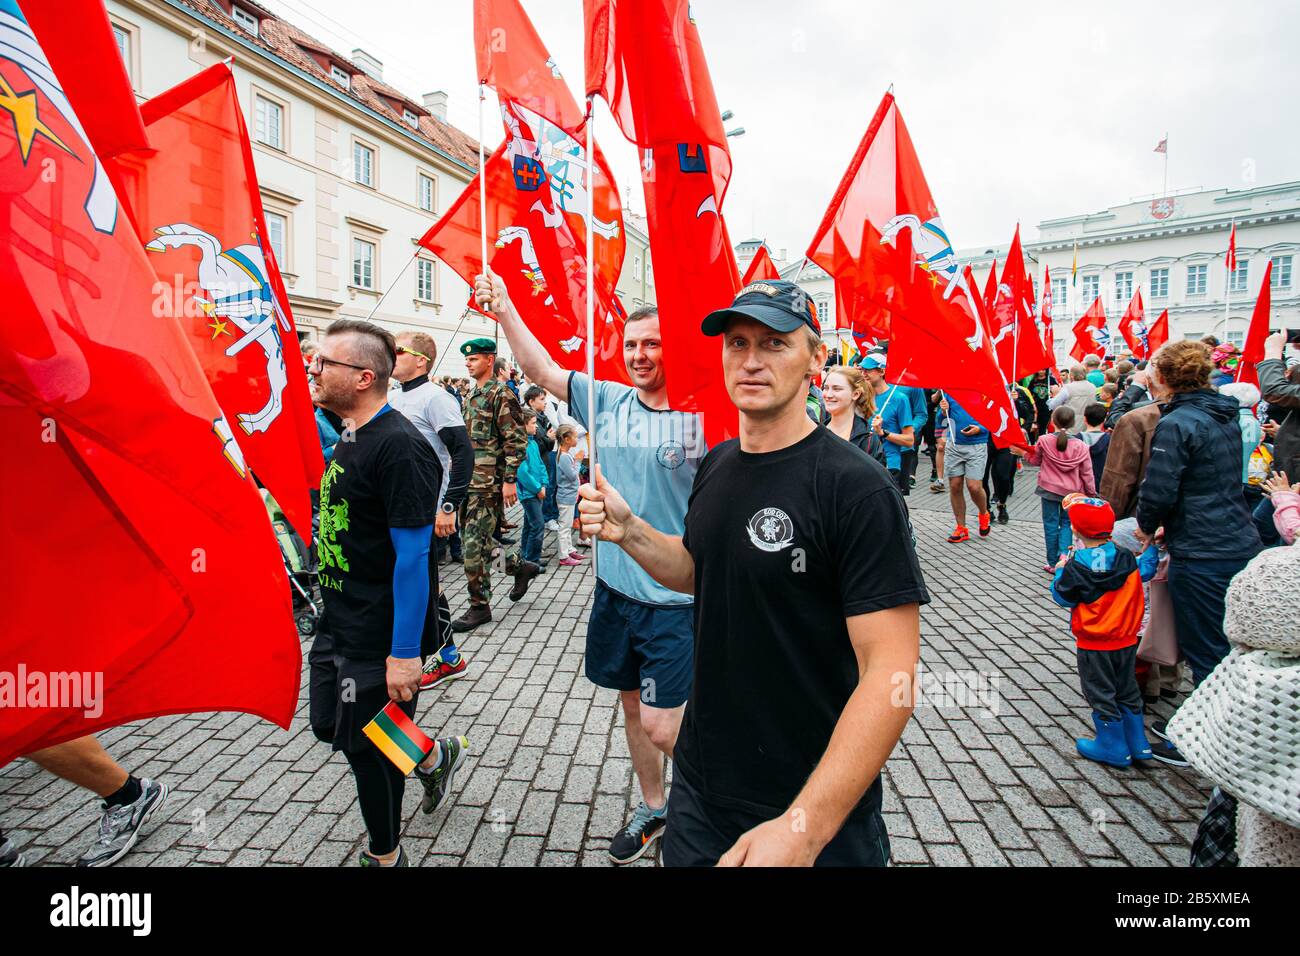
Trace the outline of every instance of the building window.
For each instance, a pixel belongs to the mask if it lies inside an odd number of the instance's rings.
[[[1239,292],[1246,292],[1248,287],[1248,272],[1249,262],[1244,260],[1239,259],[1236,265],[1236,269],[1229,273],[1229,291],[1234,293]]]
[[[426,211],[433,212],[435,207],[435,181],[432,177],[422,174],[418,174],[418,200],[419,208]]]
[[[1086,275],[1082,277],[1082,288],[1083,292],[1082,296],[1085,307],[1090,307],[1093,302],[1100,294],[1100,276],[1096,275]]]
[[[417,261],[416,284],[416,298],[421,301],[428,302],[435,302],[434,270],[435,265],[433,261],[419,257]]]
[[[355,141],[353,147],[354,171],[354,182],[374,188],[374,165],[375,151],[371,148]]]
[[[1188,332],[1184,334],[1184,341],[1199,341],[1206,336],[1203,331],[1196,331],[1194,332]]]
[[[267,229],[266,240],[274,255],[276,262],[281,269],[288,269],[286,242],[288,226],[287,217],[281,214],[265,210],[264,216]]]
[[[1133,293],[1133,274],[1130,270],[1125,272],[1117,272],[1115,275],[1115,300],[1117,305],[1125,305],[1132,299]]]
[[[254,137],[258,142],[283,151],[283,109],[281,105],[261,95],[254,95],[254,118],[255,122]]]
[[[1292,284],[1292,255],[1282,255],[1272,257],[1272,271],[1270,285],[1272,289],[1290,289]]]
[[[1169,293],[1169,268],[1160,268],[1158,269],[1152,269],[1150,275],[1150,285],[1151,297],[1154,299],[1160,299],[1167,298]]]
[[[345,70],[336,65],[332,65],[330,73],[333,80],[344,87],[350,89],[350,83],[351,75]]]
[[[375,243],[357,238],[353,238],[352,249],[352,284],[362,289],[374,289],[374,265],[376,248]]]
[[[1067,301],[1068,297],[1067,284],[1067,279],[1063,278],[1053,278],[1051,282],[1051,291],[1053,307],[1053,311],[1059,311],[1067,309]]]
[[[649,254],[647,253],[645,264],[645,278],[647,283],[652,282],[652,275],[651,260]]]
[[[641,268],[641,258],[639,255],[633,257],[633,276],[634,280],[640,281],[642,277]]]
[[[254,36],[258,36],[258,29],[259,23],[258,18],[238,6],[232,6],[231,11],[234,22],[247,32]]]
[[[1208,266],[1204,264],[1198,265],[1188,265],[1186,295],[1204,295],[1207,290],[1207,282]]]
[[[419,123],[417,114],[409,109],[403,109],[403,119],[410,126],[418,128]]]
[[[130,34],[124,29],[114,24],[112,29],[119,53],[123,61],[129,68],[130,60]]]
[[[1230,331],[1226,333],[1227,342],[1239,348],[1244,347],[1245,332],[1244,331]]]
[[[834,318],[831,301],[829,297],[822,297],[816,300],[816,306],[818,314],[819,325],[824,327],[834,324]]]

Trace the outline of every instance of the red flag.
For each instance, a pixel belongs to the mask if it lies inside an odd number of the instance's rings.
[[[992,312],[992,324],[1000,368],[1009,380],[1019,380],[1051,365],[1051,360],[1044,352],[1033,313],[1033,298],[1032,283],[1026,273],[1018,225],[997,289]]]
[[[487,230],[490,241],[490,268],[502,279],[525,324],[562,368],[585,370],[587,272],[585,215],[588,183],[594,180],[587,160],[581,110],[529,20],[515,0],[477,0],[475,26],[480,72],[488,83],[496,83],[507,140],[486,159]],[[627,382],[622,355],[623,309],[615,293],[625,249],[623,218],[616,186],[598,145],[595,152],[593,215],[595,222],[595,371],[597,378]],[[470,284],[482,270],[479,183],[477,176],[437,223],[419,240]]]
[[[1054,347],[1054,338],[1053,321],[1054,305],[1050,274],[1050,268],[1045,267],[1045,275],[1043,289],[1043,304],[1041,312],[1041,317],[1043,325],[1043,344],[1044,352],[1049,361],[1049,367],[1055,368],[1056,362]]]
[[[1169,319],[1167,308],[1154,324],[1150,326],[1148,334],[1148,356],[1152,358],[1169,339]]]
[[[989,428],[999,446],[1024,442],[990,338],[981,319],[984,310],[973,275],[960,267],[937,210],[903,120],[892,95],[886,93],[834,195],[806,255],[835,278],[836,294],[855,330],[881,324],[876,316],[887,312],[890,343],[889,381],[956,393],[968,389],[975,399],[957,398],[972,416]]]
[[[1075,345],[1071,347],[1070,356],[1080,363],[1086,355],[1091,354],[1103,357],[1111,344],[1106,319],[1100,295],[1073,327],[1076,339]]]
[[[1235,219],[1232,224],[1226,258],[1226,268],[1227,272],[1231,273],[1235,271],[1237,266],[1235,236]]]
[[[1150,358],[1149,345],[1149,333],[1144,321],[1144,310],[1140,290],[1137,289],[1119,324],[1119,330],[1136,359],[1143,360]]]
[[[986,282],[983,294],[983,300],[986,310],[992,312],[995,308],[998,296],[997,263],[996,257],[993,262],[988,276]]]
[[[1264,359],[1264,343],[1269,334],[1269,329],[1271,306],[1271,278],[1272,260],[1266,266],[1262,284],[1248,329],[1237,370],[1237,381],[1246,381],[1258,386],[1257,363]]]
[[[254,164],[231,69],[218,63],[141,106],[152,150],[121,155],[111,163],[158,281],[156,307],[172,315],[186,332],[249,465],[304,540],[310,540],[312,524],[310,490],[318,485],[324,464],[299,343],[282,278],[269,243]]]
[[[221,710],[244,710],[288,727],[298,698],[301,658],[283,565],[262,503],[196,357],[175,318],[155,311],[155,276],[113,193],[97,191],[103,173],[75,111],[130,117],[135,99],[108,83],[71,101],[22,16],[6,2],[0,8],[0,83],[25,105],[0,121],[0,292],[6,305],[0,334],[0,428],[6,436],[7,493],[0,503],[0,575],[6,583],[0,671],[19,677],[13,706],[0,706],[0,766],[16,756],[128,721],[166,714]],[[77,22],[86,57],[103,56],[80,67],[109,79],[121,66],[101,7],[99,18]]]
[[[508,101],[528,112],[546,118],[578,140],[585,120],[585,114],[561,77],[558,67],[548,53],[530,19],[516,0],[474,0],[474,33],[479,81],[494,89],[502,101]]]
[[[764,280],[778,280],[780,275],[769,255],[765,245],[761,245],[758,251],[751,261],[741,282],[742,287],[753,281]]]
[[[704,336],[699,326],[705,314],[730,304],[739,288],[739,274],[721,211],[732,167],[729,149],[700,40],[687,0],[585,0],[587,92],[604,97],[626,138],[644,148],[642,174],[656,283],[669,406],[702,415],[705,438],[711,446],[737,433],[737,412],[725,390],[717,340]]]

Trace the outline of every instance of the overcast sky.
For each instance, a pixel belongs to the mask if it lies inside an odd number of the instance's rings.
[[[1009,242],[1017,220],[1029,241],[1041,220],[1099,210],[1161,191],[1163,161],[1152,149],[1169,132],[1169,189],[1243,187],[1300,179],[1300,130],[1296,110],[1300,84],[1300,5],[1291,0],[1053,3],[1042,2],[910,3],[846,0],[695,0],[693,5],[721,108],[736,113],[727,128],[745,127],[745,136],[731,139],[734,171],[724,210],[734,242],[757,236],[797,257],[807,244],[884,91],[892,84],[947,230],[958,248]],[[450,94],[450,121],[478,136],[471,0],[264,0],[263,4],[347,55],[357,45],[384,61],[385,80],[419,100],[423,93],[442,88]],[[525,8],[575,92],[582,88],[582,0],[523,0]],[[625,196],[632,185],[631,209],[644,213],[634,150],[598,108],[597,133]],[[500,140],[500,122],[489,112],[489,144]]]

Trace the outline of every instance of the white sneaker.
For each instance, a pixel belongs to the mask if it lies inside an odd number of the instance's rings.
[[[559,528],[559,524],[554,518],[546,522],[544,527],[546,531],[558,532]]]

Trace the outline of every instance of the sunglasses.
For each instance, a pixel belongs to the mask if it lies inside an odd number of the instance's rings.
[[[410,355],[424,358],[427,362],[432,362],[431,357],[423,353],[402,345],[398,345],[395,351],[399,354],[408,354]]]

